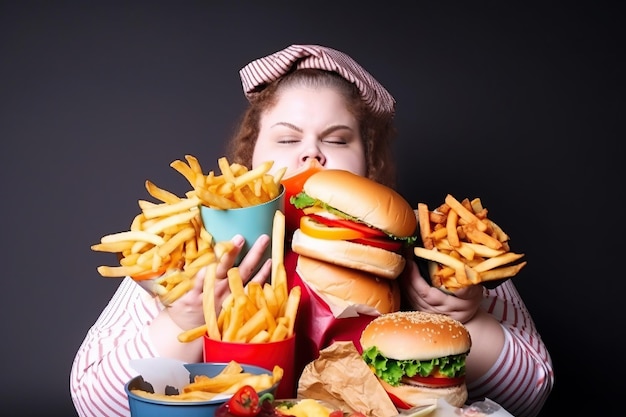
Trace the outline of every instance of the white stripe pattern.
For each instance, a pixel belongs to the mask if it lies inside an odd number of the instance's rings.
[[[486,397],[495,401],[516,417],[532,417],[538,414],[550,393],[554,378],[551,358],[537,331],[534,323],[512,281],[508,281],[493,290],[489,290],[482,306],[500,321],[505,332],[505,346],[498,360],[489,372],[481,378],[468,384],[468,390],[470,394],[469,402],[478,401]]]
[[[162,308],[159,302],[151,296],[131,279],[127,277],[122,282],[107,306],[93,325],[79,349],[72,365],[70,380],[70,393],[79,416],[130,416],[127,397],[124,391],[124,384],[138,373],[128,365],[131,359],[157,356],[157,352],[151,343],[146,325],[156,317]]]
[[[312,68],[335,72],[356,85],[363,99],[375,113],[386,116],[393,116],[395,112],[395,100],[387,90],[370,74],[361,66],[349,56],[342,52],[334,49],[317,45],[292,45],[287,48],[251,62],[240,70],[240,75],[245,96],[250,98],[267,84],[272,82],[294,69]]]

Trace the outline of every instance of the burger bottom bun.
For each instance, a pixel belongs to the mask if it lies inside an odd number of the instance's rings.
[[[381,314],[397,311],[400,307],[400,295],[398,283],[394,280],[383,279],[369,273],[337,265],[300,255],[298,259],[297,270],[302,280],[318,293],[327,299],[335,299],[346,305],[363,305],[368,306],[376,310]]]
[[[386,391],[394,395],[412,407],[433,404],[438,399],[442,399],[454,407],[463,407],[468,397],[466,385],[462,384],[451,387],[436,388],[424,386],[404,384],[394,387],[382,380],[378,380]]]
[[[396,279],[404,268],[406,260],[402,255],[384,249],[352,242],[343,240],[333,240],[314,238],[303,233],[298,228],[293,235],[291,246],[293,251],[299,254],[345,267],[367,272],[386,279]]]

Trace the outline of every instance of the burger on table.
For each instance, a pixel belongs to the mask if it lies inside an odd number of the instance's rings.
[[[456,407],[462,407],[466,401],[468,396],[465,380],[465,362],[471,347],[470,334],[463,324],[446,315],[414,311],[386,313],[371,321],[362,332],[360,343],[364,360],[370,367],[396,406],[401,409],[407,409],[415,406],[432,404],[434,400],[441,398]]]

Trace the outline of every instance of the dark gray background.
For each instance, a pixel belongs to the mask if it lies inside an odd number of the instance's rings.
[[[460,198],[480,196],[494,218],[511,236],[513,249],[525,252],[529,263],[515,280],[555,361],[556,385],[543,416],[570,409],[578,397],[585,400],[579,410],[590,410],[592,398],[612,398],[616,391],[609,382],[623,375],[622,350],[613,342],[621,314],[623,211],[615,203],[625,196],[620,181],[624,151],[622,129],[623,103],[619,10],[602,2],[561,6],[520,2],[417,2],[410,11],[402,2],[220,2],[207,1],[153,2],[0,1],[0,119],[2,190],[2,259],[4,267],[0,328],[3,344],[1,409],[21,415],[75,415],[67,386],[72,359],[85,334],[120,282],[97,275],[96,266],[115,262],[110,256],[89,249],[104,234],[124,230],[138,211],[137,200],[148,197],[143,185],[146,178],[178,194],[187,190],[187,183],[168,164],[190,152],[212,169],[245,104],[237,71],[247,62],[293,43],[321,43],[349,53],[383,83],[397,99],[397,152],[401,192],[413,203],[439,204],[448,192]]]

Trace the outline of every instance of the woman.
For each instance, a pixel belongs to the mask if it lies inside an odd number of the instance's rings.
[[[253,167],[266,160],[273,160],[275,167],[287,166],[287,175],[296,171],[310,159],[316,159],[325,168],[345,169],[391,186],[395,185],[391,153],[395,100],[375,79],[347,55],[332,49],[315,45],[293,45],[283,50],[252,62],[241,70],[242,85],[251,105],[243,116],[240,129],[232,139],[229,160]],[[433,288],[421,277],[414,262],[409,261],[400,281],[405,287],[407,308],[445,313],[464,323],[472,334],[473,346],[467,361],[467,378],[470,402],[487,397],[497,402],[519,417],[536,416],[553,386],[551,359],[524,304],[510,280],[493,291],[477,286],[460,291],[455,298]],[[72,398],[80,416],[111,415],[128,416],[129,412],[123,385],[137,373],[129,365],[129,359],[144,357],[171,357],[187,362],[202,361],[202,339],[183,344],[177,341],[178,334],[203,323],[201,291],[204,274],[202,270],[198,275],[194,289],[167,308],[127,277],[88,333],[74,360],[70,380]],[[238,266],[244,280],[262,282],[269,276],[271,261],[266,262],[255,276],[251,276],[269,242],[269,236],[261,236]],[[240,235],[233,238],[235,250],[221,259],[217,276],[224,278],[244,243]],[[221,299],[228,292],[227,281],[221,279],[216,288],[216,296]],[[290,271],[290,281],[293,286],[295,273]]]

